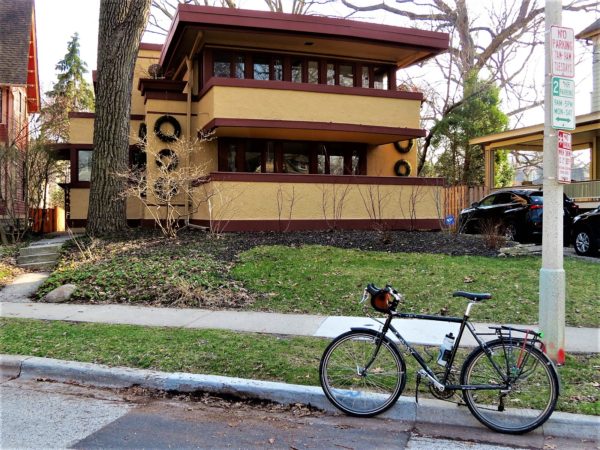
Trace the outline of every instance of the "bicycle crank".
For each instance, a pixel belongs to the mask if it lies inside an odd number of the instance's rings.
[[[444,388],[444,390],[440,390],[435,384],[429,381],[428,386],[430,393],[436,398],[442,400],[449,400],[454,394],[456,390]],[[448,378],[446,384],[454,384],[454,378],[455,380],[454,374],[451,373]],[[434,374],[439,378],[437,379],[441,379],[445,376],[444,372],[438,372]]]

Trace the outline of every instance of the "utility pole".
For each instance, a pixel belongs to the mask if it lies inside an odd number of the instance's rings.
[[[563,69],[570,56],[572,59],[573,49],[568,48],[568,38],[563,42],[558,42],[557,34],[562,33],[567,29],[562,28],[562,0],[546,0],[545,7],[545,119],[543,149],[543,181],[544,203],[542,257],[542,267],[540,271],[539,292],[539,325],[544,334],[544,340],[548,356],[558,364],[563,364],[565,359],[564,344],[565,318],[565,273],[563,265],[563,186],[559,183],[558,172],[559,167],[558,154],[558,133],[557,128],[568,129],[574,128],[574,114],[566,114],[561,101],[565,99],[557,94],[558,85],[563,82],[568,83],[572,82],[571,78],[559,78],[559,76],[573,77],[573,69],[569,68],[567,73]],[[566,104],[573,110],[573,100],[566,98]],[[562,59],[557,66],[557,60],[566,56],[567,60]],[[562,125],[569,120],[569,125]],[[564,119],[572,115],[572,119]]]

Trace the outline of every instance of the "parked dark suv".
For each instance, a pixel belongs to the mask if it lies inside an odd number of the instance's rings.
[[[597,252],[600,247],[600,206],[594,210],[581,214],[574,218],[572,226],[572,237],[573,243],[576,253],[583,255],[591,255]]]
[[[543,203],[543,192],[538,189],[509,189],[495,192],[485,197],[479,202],[475,202],[468,208],[461,211],[459,219],[459,233],[487,233],[493,230],[502,232],[507,239],[521,242],[532,241],[541,241],[542,233]],[[564,196],[564,234],[565,242],[568,246],[571,227],[573,219],[578,212],[578,207],[570,198]]]

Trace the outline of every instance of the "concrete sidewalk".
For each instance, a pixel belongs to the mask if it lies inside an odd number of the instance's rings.
[[[134,386],[165,391],[188,393],[193,392],[204,392],[230,395],[238,398],[267,400],[286,405],[300,403],[310,405],[331,413],[339,413],[326,398],[321,388],[316,386],[307,386],[218,376],[183,373],[169,373],[147,370],[113,367],[95,364],[64,361],[46,358],[0,355],[0,372],[3,378],[20,378],[26,380],[34,380],[41,379],[99,387],[122,388]],[[470,413],[466,407],[442,401],[422,398],[417,405],[413,397],[402,396],[390,410],[380,416],[384,419],[401,421],[411,423],[484,428]],[[581,440],[599,440],[600,417],[558,412],[554,412],[545,424],[528,434],[543,437],[562,437]],[[545,439],[539,439],[543,446]]]
[[[368,317],[346,317],[235,311],[216,311],[197,309],[160,308],[123,305],[53,304],[45,303],[17,302],[0,302],[0,316],[5,317],[84,322],[206,329],[224,329],[234,331],[333,338],[353,327],[365,327],[376,329],[381,328],[381,323]],[[443,322],[406,319],[397,319],[393,323],[407,341],[412,343],[439,346],[447,332],[457,333],[458,325]],[[566,351],[578,353],[600,353],[600,329],[566,327]],[[477,332],[490,332],[489,327],[495,325],[487,323],[475,323]],[[474,340],[468,332],[464,337],[461,345],[468,346],[476,345]],[[515,327],[537,330],[537,325],[515,325]],[[491,339],[495,336],[487,336]]]

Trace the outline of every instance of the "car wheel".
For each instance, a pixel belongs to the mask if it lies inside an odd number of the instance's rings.
[[[503,234],[506,239],[510,241],[517,241],[517,228],[515,223],[513,222],[509,222],[505,225],[504,229],[504,233]]]
[[[577,254],[582,255],[589,255],[595,252],[595,247],[592,238],[587,230],[580,230],[576,232],[574,242],[574,247]]]

